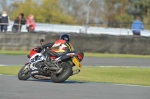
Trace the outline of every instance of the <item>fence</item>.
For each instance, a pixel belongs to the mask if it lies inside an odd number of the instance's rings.
[[[86,27],[86,25],[70,25],[60,24],[56,24],[40,23],[36,23],[35,33],[36,31],[37,33],[41,31],[47,32],[51,32],[66,33],[71,33],[69,32],[76,33],[80,33],[95,34],[102,34],[117,35],[133,35],[131,29],[129,28],[119,27],[121,28],[113,28],[103,27],[96,25],[98,26],[90,26]],[[149,37],[150,35],[150,30],[146,29],[141,31],[141,36],[145,36]],[[13,24],[13,23],[11,20],[8,26],[8,31],[11,31]],[[26,25],[22,25],[22,27],[21,31],[23,32],[27,32]],[[86,31],[87,29],[87,33]]]

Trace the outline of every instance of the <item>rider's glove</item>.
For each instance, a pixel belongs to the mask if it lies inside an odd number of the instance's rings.
[[[38,46],[37,51],[39,54],[42,50],[42,48],[40,47],[39,48]]]

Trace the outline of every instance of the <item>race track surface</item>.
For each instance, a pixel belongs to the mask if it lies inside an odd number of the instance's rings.
[[[63,83],[53,83],[49,80],[38,80],[30,79],[26,81],[21,81],[15,76],[10,76],[0,75],[0,99],[150,99],[150,86],[142,86],[122,85],[103,83],[84,82],[72,81],[67,81]],[[82,62],[83,66],[132,66],[149,67],[149,59],[144,59],[118,58],[95,58],[85,57],[83,61]],[[0,55],[0,65],[7,65],[11,66],[18,65],[20,66],[25,64],[29,60],[23,55],[16,56],[10,55]]]
[[[135,86],[119,85],[110,84],[102,83],[95,83],[81,82],[71,81],[67,81],[64,83],[52,83],[51,81],[47,80],[43,81],[33,80],[31,79],[27,81],[20,81],[14,76],[5,76],[1,75],[0,78],[0,99],[150,99],[150,87]]]
[[[150,59],[136,58],[102,58],[88,57],[84,57],[83,61],[81,62],[83,66],[135,66],[146,67],[150,67]],[[5,65],[19,65],[21,66],[28,62],[28,58],[24,55],[16,55],[18,56],[12,55],[0,55],[0,65],[4,64]]]

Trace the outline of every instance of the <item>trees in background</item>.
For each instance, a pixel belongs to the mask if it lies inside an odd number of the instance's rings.
[[[87,5],[89,1],[90,0],[15,0],[16,2],[12,3],[14,4],[9,5],[9,9],[5,6],[6,4],[6,0],[1,0],[4,2],[0,4],[2,5],[3,4],[2,8],[9,10],[11,19],[13,20],[18,14],[18,13],[22,12],[24,13],[26,17],[30,14],[34,14],[37,22],[56,23],[75,24],[84,24],[86,23],[87,11],[88,9]],[[89,7],[89,24],[92,25],[94,24],[103,26],[107,27],[127,27],[129,28],[135,16],[139,16],[141,17],[143,22],[149,24],[150,22],[150,0],[93,0]]]
[[[64,24],[62,23],[69,24],[75,24],[77,23],[76,19],[71,16],[67,14],[62,13],[62,8],[61,10],[58,4],[58,0],[25,0],[20,2],[15,2],[11,5],[13,10],[12,11],[11,15],[10,16],[12,20],[21,12],[25,14],[25,18],[26,17],[30,14],[33,14],[35,17],[36,22],[53,23],[59,23]],[[40,2],[37,2],[38,1]]]
[[[129,2],[128,0],[97,0],[93,0],[91,4],[90,3],[89,12],[90,10],[89,19],[89,24],[93,24],[106,26],[111,27],[120,27],[122,24],[123,23],[127,23],[122,25],[127,26],[129,22],[130,24],[133,20],[133,17],[127,13],[126,12],[126,8]],[[60,0],[61,2],[61,6],[66,12],[67,13],[77,18],[78,21],[79,19],[81,23],[82,21],[82,24],[86,22],[87,7],[89,0]]]
[[[89,1],[90,0],[60,0],[60,4],[61,8],[65,10],[65,13],[69,14],[73,16],[78,19],[81,24],[85,24],[86,22],[87,12],[88,8],[87,5]],[[89,24],[94,24],[92,23],[96,24],[95,23],[99,24],[105,17],[103,13],[105,11],[104,7],[104,3],[103,1],[105,0],[93,0],[91,4],[90,3],[89,12],[90,12],[89,15]]]
[[[10,5],[8,4],[11,4],[6,1],[8,0],[0,0],[0,13],[2,13],[4,11],[8,12],[6,13],[11,13]]]
[[[149,18],[150,14],[150,0],[129,0],[129,3],[127,7],[127,12],[128,14],[133,16],[135,19],[136,16],[140,16],[143,22],[144,22],[145,28],[148,28],[149,30],[150,26],[150,16]]]
[[[150,4],[150,0],[93,0],[90,6],[90,16],[89,23],[100,24],[106,24],[103,26],[114,27],[130,27],[131,23],[134,19],[134,17],[138,15],[139,16],[143,19],[144,23],[148,23],[150,19],[148,16],[150,14],[149,9]],[[86,16],[87,10],[87,5],[89,0],[59,0],[61,1],[61,5],[62,7],[66,12],[67,13],[76,17],[77,19],[78,20],[82,20],[79,22],[85,23]]]

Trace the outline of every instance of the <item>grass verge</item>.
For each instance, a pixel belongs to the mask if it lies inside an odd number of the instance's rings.
[[[86,52],[84,53],[86,57],[92,57],[107,58],[150,58],[150,55],[141,55],[127,54],[114,54],[100,53],[90,53]],[[12,51],[4,50],[6,51],[2,50],[1,49],[0,54],[11,55],[28,55],[29,53],[29,51]]]
[[[69,80],[73,80],[85,82],[95,82],[108,83],[121,84],[138,85],[146,86],[150,86],[150,68],[146,68],[132,67],[124,68],[126,67],[83,67],[81,70],[81,72],[79,74],[71,76],[69,79]],[[0,69],[0,74],[11,75],[17,75],[21,67],[22,66],[1,66]]]
[[[76,75],[69,78],[71,80],[77,80],[81,81],[96,82],[109,83],[120,84],[124,84],[137,85],[150,86],[150,68],[131,67],[102,67],[85,67],[83,68],[82,68],[80,73]]]

